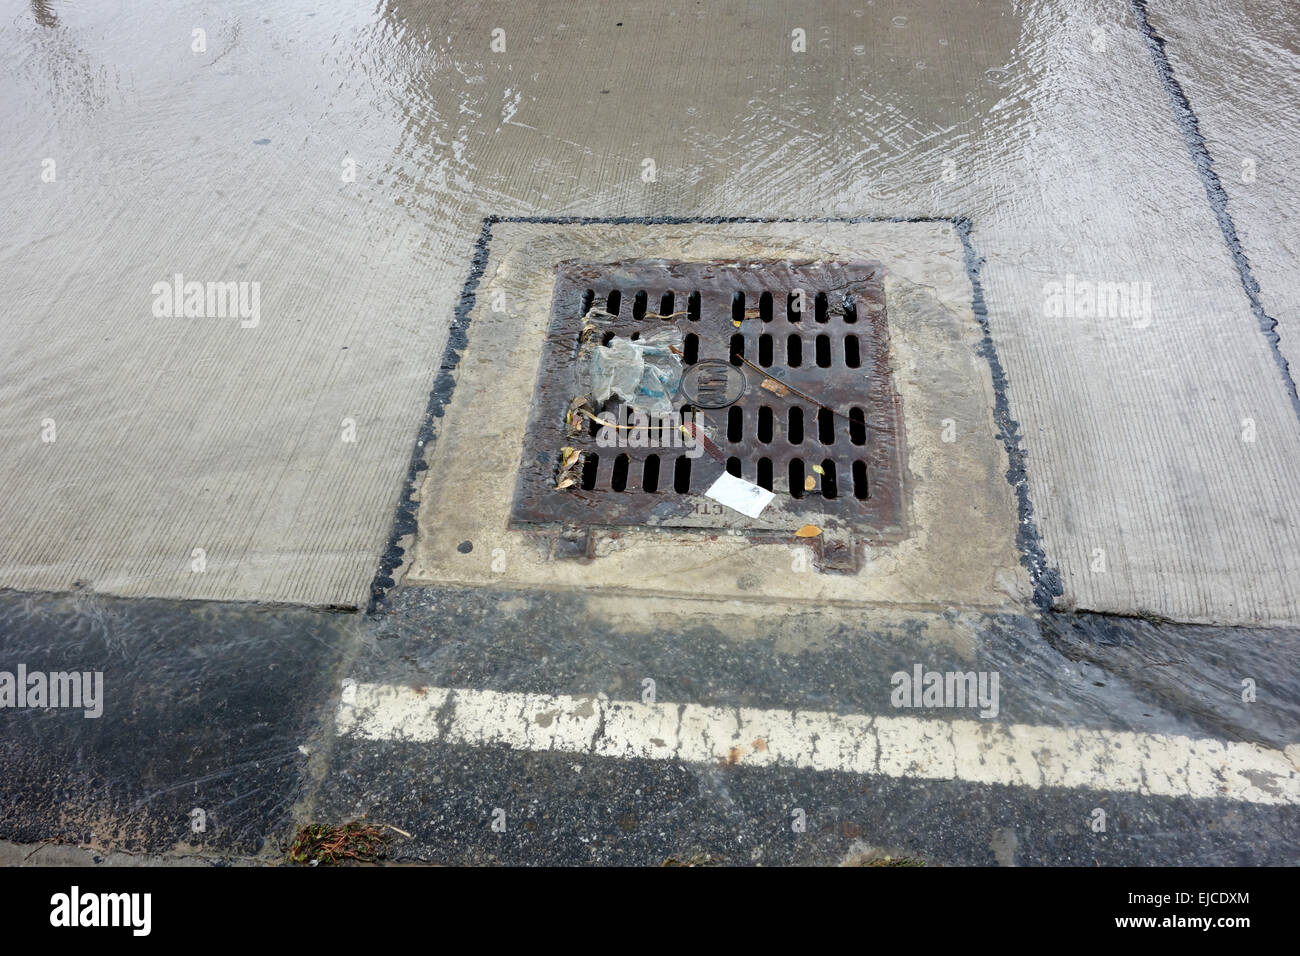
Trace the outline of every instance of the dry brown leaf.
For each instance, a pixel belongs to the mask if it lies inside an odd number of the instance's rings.
[[[813,491],[816,487],[816,479],[811,476],[805,476],[804,489],[806,491]]]
[[[562,490],[576,484],[576,479],[573,477],[566,477],[559,481],[556,486],[556,490]]]
[[[563,457],[562,460],[562,468],[566,470],[570,468],[577,460],[580,454],[577,449],[567,446],[561,449]]]
[[[819,527],[811,525],[805,525],[795,532],[795,537],[807,538],[819,536],[823,531]]]
[[[789,389],[781,383],[773,379],[768,378],[764,378],[760,385],[760,387],[769,391],[781,397],[783,397],[789,393]]]

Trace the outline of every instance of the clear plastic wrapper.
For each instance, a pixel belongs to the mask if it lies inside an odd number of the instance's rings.
[[[671,327],[634,341],[623,337],[615,337],[606,345],[589,345],[583,349],[579,364],[580,388],[591,394],[597,409],[615,395],[632,409],[664,419],[674,411],[673,400],[682,379],[682,364],[680,356],[683,340],[681,331]]]

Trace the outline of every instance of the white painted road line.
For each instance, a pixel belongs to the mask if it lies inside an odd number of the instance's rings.
[[[1270,805],[1300,805],[1300,744],[1281,751],[1252,744],[1181,736],[1049,727],[973,720],[948,720],[619,701],[600,695],[566,696],[346,682],[337,716],[338,735],[365,739],[484,746],[503,745],[520,750],[761,767],[770,766],[1037,788],[1074,787],[1172,797],[1216,798]]]

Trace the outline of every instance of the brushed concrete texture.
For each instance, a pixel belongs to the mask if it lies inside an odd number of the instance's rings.
[[[1280,349],[1289,362],[1293,378],[1300,365],[1300,283],[1297,279],[1297,264],[1300,260],[1300,85],[1300,42],[1295,5],[1284,0],[1234,0],[1222,3],[1160,0],[1149,5],[1149,20],[1165,42],[1169,61],[1196,117],[1225,194],[1235,228],[1260,289],[1260,297],[1267,317],[1276,322]],[[1205,36],[1232,37],[1230,42],[1208,45]]]
[[[880,0],[806,9],[766,4],[577,3],[537,8],[504,3],[388,3],[336,13],[233,2],[220,14],[185,0],[159,10],[117,6],[23,10],[0,25],[0,117],[4,123],[0,268],[8,360],[0,372],[1,584],[40,590],[83,584],[114,593],[356,604],[378,563],[481,219],[486,215],[969,216],[984,265],[989,323],[1008,375],[1011,413],[1021,424],[1038,529],[1065,585],[1061,606],[1227,623],[1299,621],[1300,424],[1131,6],[1060,0],[1026,3]],[[261,322],[154,316],[152,285],[177,273],[199,281],[260,282]],[[1067,280],[1151,283],[1151,319],[1046,315],[1044,283]],[[1160,22],[1186,44],[1232,45],[1241,26],[1199,24],[1196,8],[1160,4]],[[1266,209],[1246,239],[1277,226]],[[807,31],[807,52],[791,51],[793,29]],[[57,441],[41,441],[46,418],[57,423]],[[194,548],[205,549],[206,571],[192,571]],[[505,51],[492,51],[493,29],[504,30]]]

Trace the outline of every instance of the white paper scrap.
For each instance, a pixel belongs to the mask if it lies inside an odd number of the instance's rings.
[[[705,491],[705,496],[726,506],[742,513],[751,518],[757,518],[776,495],[768,490],[725,472]]]

